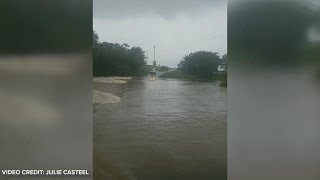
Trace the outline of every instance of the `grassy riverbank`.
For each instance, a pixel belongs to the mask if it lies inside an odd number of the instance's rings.
[[[214,73],[212,76],[208,77],[201,77],[193,75],[187,74],[181,71],[173,71],[169,72],[166,72],[161,75],[160,74],[160,78],[168,78],[179,79],[196,80],[202,80],[219,81],[225,81],[226,79],[226,73],[224,72],[218,73]]]
[[[170,72],[166,72],[160,75],[160,78],[166,78],[181,79],[197,79],[197,77],[192,75],[187,74],[180,71],[172,71]]]

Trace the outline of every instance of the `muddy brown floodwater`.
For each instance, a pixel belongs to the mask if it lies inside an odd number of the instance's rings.
[[[126,83],[114,84],[101,82],[94,82],[94,90],[111,93],[121,98],[121,102],[110,104],[99,104],[94,106],[94,170],[96,179],[129,180],[200,180],[225,180],[227,171],[226,146],[227,131],[226,114],[226,104],[227,90],[216,83],[200,82],[193,82],[169,79],[159,79],[153,82],[147,78],[133,78]]]

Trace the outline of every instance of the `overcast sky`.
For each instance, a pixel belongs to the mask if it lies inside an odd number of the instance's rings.
[[[176,67],[182,58],[189,53],[202,50],[217,52],[221,55],[227,53],[227,5],[226,0],[135,0],[119,0],[115,1],[107,0],[94,0],[94,30],[98,33],[100,40],[119,44],[126,43],[131,46],[138,46],[147,51],[149,56],[147,64],[151,64],[153,60],[153,45],[156,45],[156,61],[162,65]]]

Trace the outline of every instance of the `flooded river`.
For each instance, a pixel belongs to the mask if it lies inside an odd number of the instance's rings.
[[[131,180],[207,180],[217,180],[226,179],[226,109],[226,88],[221,87],[216,83],[196,82],[168,79],[159,79],[153,82],[147,78],[131,79],[127,84],[110,84],[98,82],[94,82],[94,90],[109,92],[121,98],[121,102],[113,104],[100,104],[94,106],[94,166],[96,179]]]

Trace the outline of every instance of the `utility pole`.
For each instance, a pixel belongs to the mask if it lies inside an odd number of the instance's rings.
[[[156,66],[155,54],[155,50],[156,46],[154,44],[153,48],[154,46],[154,58],[153,65]]]
[[[148,63],[148,49],[147,51],[147,55],[146,60],[147,58],[146,62]]]

